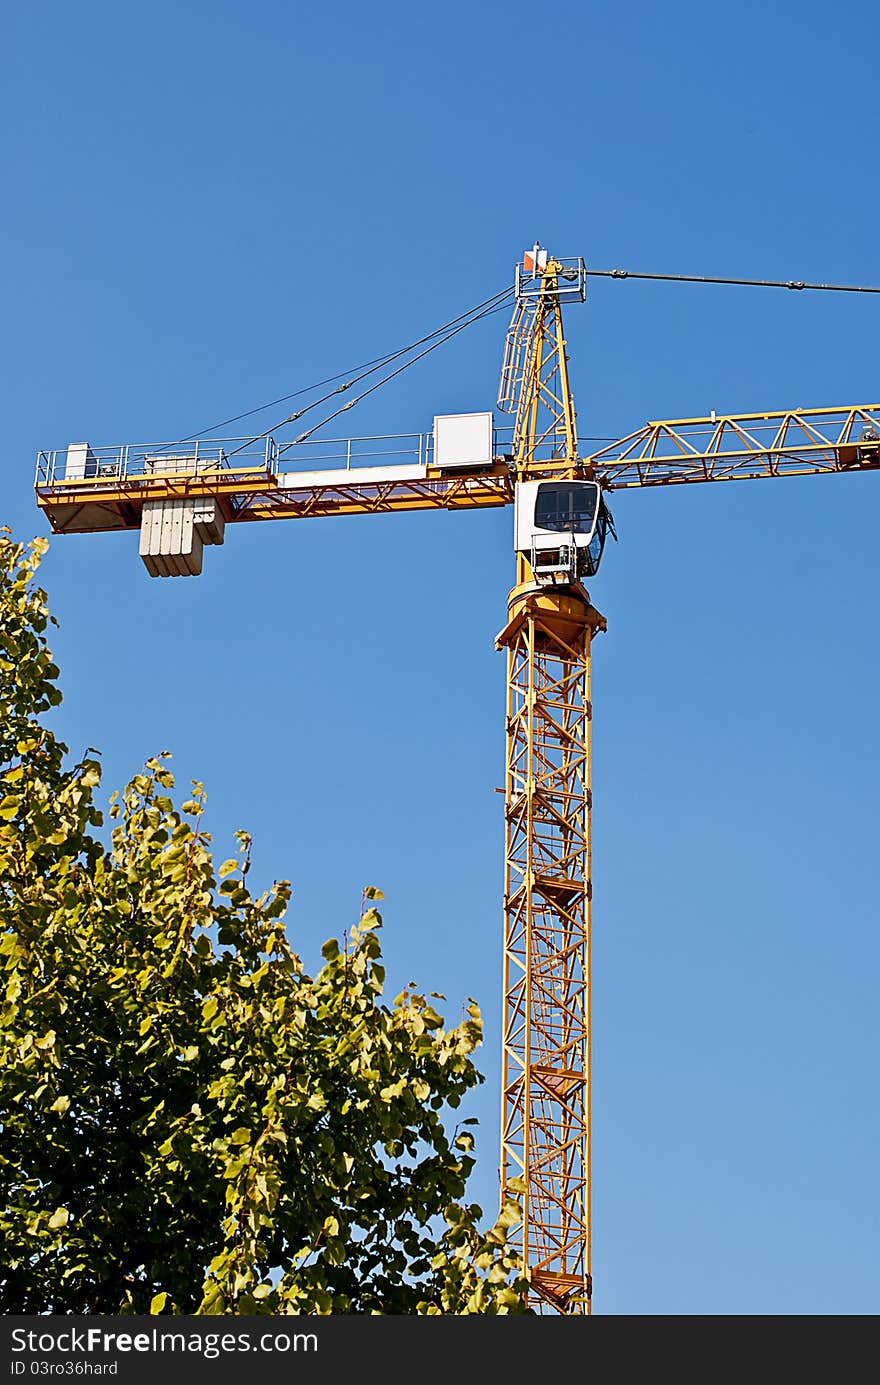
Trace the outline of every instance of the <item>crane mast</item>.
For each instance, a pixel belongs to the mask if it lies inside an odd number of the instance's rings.
[[[501,1193],[518,1192],[524,1215],[512,1234],[529,1275],[531,1306],[538,1312],[589,1314],[591,1295],[590,959],[591,955],[591,639],[606,626],[580,582],[538,584],[527,554],[518,551],[516,581],[508,597],[507,623],[495,642],[507,660],[501,1132]],[[572,481],[583,476],[563,332],[561,262],[539,263],[537,247],[532,255],[533,285],[520,286],[502,373],[498,407],[515,409],[514,460],[517,483],[545,477]]]

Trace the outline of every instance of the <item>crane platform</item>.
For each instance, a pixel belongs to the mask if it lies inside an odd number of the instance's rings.
[[[278,444],[271,436],[254,445],[250,440],[226,439],[207,443],[126,444],[94,448],[84,443],[38,452],[35,481],[36,502],[56,534],[141,528],[144,506],[151,502],[216,498],[225,523],[288,517],[313,517],[433,509],[482,508],[512,504],[514,491],[509,463],[503,453],[471,465],[445,468],[436,462],[430,433]]]

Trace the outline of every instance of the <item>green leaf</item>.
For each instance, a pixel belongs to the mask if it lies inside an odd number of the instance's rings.
[[[50,1229],[55,1230],[59,1229],[67,1225],[69,1218],[69,1214],[68,1209],[59,1206],[52,1214],[48,1221],[48,1225]]]

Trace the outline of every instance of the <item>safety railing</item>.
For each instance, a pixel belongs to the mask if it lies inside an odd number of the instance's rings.
[[[253,473],[264,472],[271,474],[277,471],[278,447],[272,436],[256,441],[248,439],[229,439],[206,442],[202,440],[169,443],[135,444],[95,447],[85,443],[72,444],[65,448],[39,451],[36,460],[35,487],[39,489],[56,486],[98,486],[116,483],[142,481],[158,476]]]
[[[83,442],[63,448],[37,452],[35,484],[38,489],[58,487],[94,487],[146,481],[154,477],[191,476],[221,473],[228,475],[306,471],[354,470],[358,468],[394,465],[433,466],[435,440],[430,432],[346,438],[310,438],[300,441],[280,441],[271,436],[257,440],[233,438],[229,439],[93,447]],[[493,454],[496,459],[513,459],[513,428],[499,428],[494,431]],[[547,460],[560,453],[552,436],[535,448],[535,458]],[[582,454],[588,456],[590,439],[584,439]]]
[[[159,476],[251,473],[262,472],[332,470],[405,463],[429,466],[433,453],[433,435],[428,433],[341,438],[324,438],[280,443],[272,436],[260,440],[234,439],[95,447],[85,444],[73,444],[64,449],[40,450],[37,456],[35,484],[38,489],[65,486],[97,486],[126,482],[136,482]]]
[[[278,442],[278,471],[285,472],[300,470],[346,470],[363,467],[409,463],[430,466],[434,465],[434,438],[432,432],[333,439],[310,438],[303,441]],[[513,427],[494,428],[492,451],[494,459],[512,458],[514,449]],[[535,447],[534,454],[538,460],[549,460],[558,455],[559,441],[551,436]],[[582,445],[582,455],[588,455],[588,444],[595,446],[595,439],[585,438]]]
[[[311,438],[300,441],[282,442],[278,444],[278,470],[284,472],[297,471],[351,470],[360,467],[384,466],[398,464],[430,466],[433,455],[433,436],[430,432],[392,435],[372,435],[356,438]]]

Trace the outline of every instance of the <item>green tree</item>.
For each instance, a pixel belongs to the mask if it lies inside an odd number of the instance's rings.
[[[284,922],[290,891],[285,881],[256,897],[247,886],[250,840],[240,832],[238,854],[215,869],[202,818],[205,796],[199,784],[178,811],[170,796],[174,781],[164,755],[152,760],[111,803],[109,841],[95,799],[101,769],[93,751],[73,765],[44,718],[61,699],[45,634],[52,618],[35,576],[46,542],[24,547],[0,533],[0,1087],[0,1312],[375,1313],[444,1314],[523,1312],[525,1286],[504,1236],[518,1209],[507,1205],[493,1229],[482,1231],[480,1209],[463,1201],[474,1150],[469,1130],[447,1133],[443,1117],[481,1080],[470,1058],[482,1035],[478,1009],[451,1030],[424,996],[407,991],[384,1004],[376,890],[366,890],[362,918],[346,941],[325,943],[320,971],[310,977],[289,944]]]

